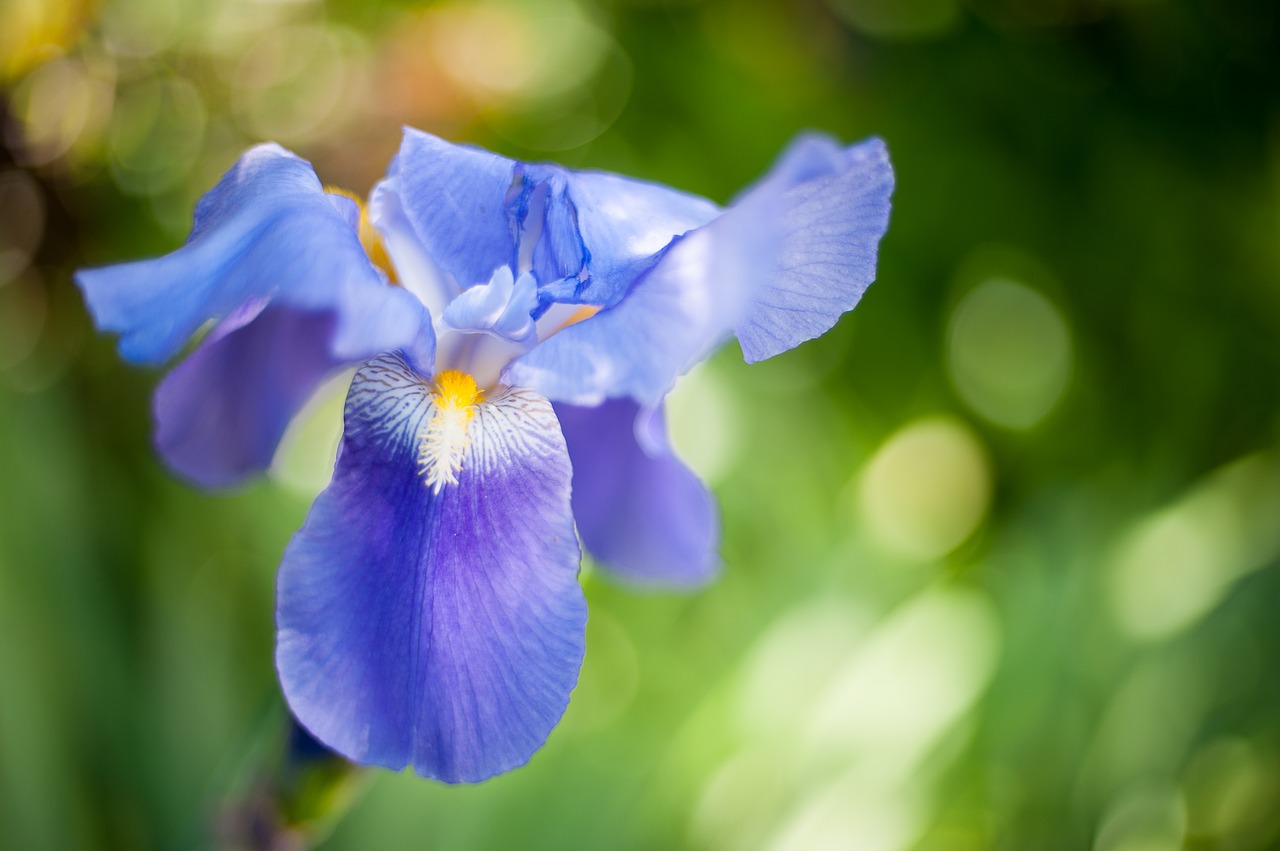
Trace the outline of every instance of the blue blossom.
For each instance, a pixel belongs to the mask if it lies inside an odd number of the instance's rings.
[[[284,553],[278,579],[276,663],[285,696],[297,719],[324,744],[358,762],[402,768],[447,781],[477,781],[525,763],[564,713],[583,658],[586,604],[578,579],[581,542],[607,572],[635,584],[695,587],[717,573],[718,519],[711,495],[673,453],[666,437],[663,400],[679,376],[732,336],[749,362],[770,357],[827,331],[874,279],[877,246],[886,229],[893,178],[883,143],[874,139],[847,148],[814,134],[793,141],[767,175],[726,208],[665,187],[612,175],[518,162],[408,129],[388,173],[365,204],[322,186],[308,164],[273,144],[250,149],[200,203],[187,245],[162,258],[78,272],[77,279],[99,328],[120,334],[121,355],[139,363],[162,364],[205,326],[212,328],[159,385],[154,399],[157,449],[175,471],[201,486],[229,486],[266,467],[289,421],[328,375],[355,364],[334,475]]]

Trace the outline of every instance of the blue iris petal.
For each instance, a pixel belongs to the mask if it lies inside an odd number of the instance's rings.
[[[359,210],[350,199],[325,193],[309,164],[275,145],[261,145],[247,151],[197,206],[192,232],[185,246],[161,258],[77,272],[76,279],[100,328],[121,333],[120,350],[130,360],[156,364],[169,358],[206,322],[221,320],[204,342],[160,384],[156,394],[157,445],[174,470],[203,486],[226,486],[266,467],[288,422],[327,373],[341,365],[358,362],[388,349],[404,349],[415,364],[430,370],[435,346],[428,313],[411,293],[389,285],[371,263],[357,235]]]
[[[449,302],[459,294],[461,287],[440,269],[426,251],[401,202],[397,180],[383,180],[374,187],[368,207],[370,219],[377,228],[404,288],[415,295],[434,318],[440,316]]]
[[[719,523],[713,498],[698,478],[674,456],[666,440],[661,408],[644,417],[636,403],[627,399],[610,401],[598,407],[555,406],[573,463],[573,510],[584,546],[608,572],[635,584],[671,587],[691,587],[713,579],[721,566],[718,554]],[[647,429],[643,443],[637,439],[637,429]]]
[[[400,149],[389,168],[386,180],[375,190],[375,205],[382,193],[391,194],[428,258],[461,289],[487,282],[496,268],[516,265],[519,222],[515,209],[520,189],[514,161],[476,148],[450,144],[429,134],[406,127]]]
[[[672,239],[714,218],[718,209],[712,202],[661,186],[605,173],[571,172],[556,165],[521,163],[474,148],[450,144],[420,131],[406,129],[403,142],[387,178],[374,193],[375,213],[393,223],[400,215],[409,222],[426,256],[462,289],[487,281],[494,269],[504,266],[533,273],[542,287],[555,287],[554,299],[601,306],[617,303],[642,272],[647,271]]]
[[[532,274],[523,274],[517,281],[509,267],[502,267],[495,272],[489,283],[466,290],[451,302],[443,313],[443,321],[453,329],[465,331],[488,331],[519,344],[533,339],[537,330],[530,314],[538,302],[536,284]]]
[[[241,325],[234,316],[220,326],[164,378],[155,392],[156,447],[172,469],[200,486],[220,487],[232,484],[268,466],[290,420],[329,374],[341,365],[327,349],[336,320],[331,313],[309,313],[270,306]]]
[[[804,136],[783,155],[775,169],[719,217],[677,239],[632,285],[620,302],[587,320],[563,329],[510,366],[505,380],[534,388],[552,400],[587,406],[628,394],[648,407],[657,404],[680,375],[736,330],[748,361],[769,357],[827,331],[843,313],[855,305],[874,276],[877,243],[886,230],[893,179],[883,143],[876,139],[842,150],[821,137]]]
[[[720,209],[708,200],[659,185],[599,172],[576,172],[571,175],[569,193],[575,208],[583,242],[590,252],[590,283],[576,300],[600,306],[611,306],[620,300],[636,280],[651,268],[672,240],[712,220]]]
[[[356,761],[399,768],[410,762],[419,774],[449,781],[477,781],[522,764],[541,745],[565,709],[583,658],[586,606],[577,578],[579,556],[570,507],[571,466],[551,405],[528,391],[501,390],[477,408],[469,429],[471,442],[456,482],[434,491],[419,472],[420,432],[434,417],[431,391],[400,357],[390,355],[374,359],[357,373],[347,400],[343,441],[333,479],[287,550],[279,573],[277,666],[287,699],[297,718],[325,744]]]
[[[338,309],[334,340],[335,353],[344,360],[368,351],[371,337],[409,342],[421,328],[409,295],[388,288],[367,258],[357,236],[342,212],[329,200],[308,163],[270,143],[248,150],[198,206],[192,233],[185,246],[160,258],[77,272],[76,277],[99,329],[121,333],[120,352],[127,360],[156,365],[173,356],[199,328],[212,319],[221,319],[255,298],[277,299],[303,310]]]
[[[828,331],[843,313],[853,308],[874,279],[878,244],[887,230],[894,179],[884,142],[874,138],[844,149],[824,137],[802,136],[783,154],[771,175],[737,201],[736,207],[759,205],[773,210],[778,219],[778,256],[767,279],[757,288],[744,316],[734,327],[746,360],[752,363],[775,355]]]
[[[745,285],[757,278],[776,253],[768,210],[758,205],[727,211],[714,221],[674,241],[656,263],[618,304],[556,333],[510,365],[503,379],[510,383],[530,387],[552,400],[578,405],[596,405],[607,399],[629,396],[650,407],[658,405],[678,377],[730,335],[736,317],[741,316],[751,292]]]

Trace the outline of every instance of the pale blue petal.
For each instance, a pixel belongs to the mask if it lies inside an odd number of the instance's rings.
[[[496,271],[488,283],[468,289],[452,301],[444,311],[443,320],[451,328],[462,331],[487,331],[514,342],[522,343],[534,339],[535,327],[531,314],[538,304],[536,283],[532,275],[527,273],[515,280],[510,267],[502,267]]]
[[[573,506],[578,532],[586,548],[606,572],[634,584],[661,587],[691,587],[710,581],[719,573],[719,523],[714,500],[699,479],[675,457],[666,440],[663,410],[651,412],[651,422],[637,422],[642,412],[632,400],[614,400],[597,407],[555,406],[573,463]],[[637,427],[647,429],[645,442],[637,440]]]
[[[756,289],[742,319],[734,326],[747,362],[763,360],[827,332],[845,311],[852,310],[875,277],[878,245],[887,229],[894,178],[884,142],[874,138],[842,150],[822,137],[805,136],[794,143],[768,177],[736,203],[737,208],[758,205],[773,210],[778,222],[775,237],[779,250],[770,276]]]
[[[588,257],[589,279],[574,300],[601,306],[615,305],[635,281],[650,269],[673,239],[710,221],[718,215],[719,208],[708,200],[655,184],[600,172],[575,172],[570,174],[568,194]]]
[[[680,375],[736,330],[748,361],[769,356],[829,330],[842,313],[854,307],[874,275],[877,245],[887,226],[892,174],[882,141],[873,140],[842,150],[820,137],[803,137],[781,158],[775,170],[716,219],[675,240],[618,304],[554,334],[509,367],[506,380],[533,388],[555,401],[592,406],[607,398],[630,396],[649,407],[657,404]]]
[[[476,148],[450,144],[429,134],[406,127],[400,148],[378,192],[393,196],[428,259],[462,290],[488,281],[496,268],[517,265],[518,197],[524,189],[517,178],[515,161]],[[375,198],[381,205],[390,201]]]
[[[155,364],[169,359],[207,322],[225,317],[253,299],[276,300],[306,311],[336,310],[334,347],[340,358],[369,348],[370,337],[410,342],[422,324],[401,296],[389,295],[382,276],[371,264],[346,216],[326,195],[308,163],[270,143],[249,149],[197,207],[193,232],[186,245],[164,257],[77,272],[76,277],[99,329],[120,333],[120,354],[130,361]]]
[[[583,659],[586,606],[577,578],[579,552],[572,525],[569,458],[551,405],[528,391],[498,390],[479,408],[470,426],[471,442],[456,482],[434,492],[418,470],[419,432],[434,417],[430,387],[399,358],[384,355],[359,370],[347,399],[344,435],[334,478],[287,549],[279,574],[277,667],[286,698],[299,721],[324,744],[355,761],[398,768],[411,763],[419,774],[452,782],[481,780],[524,763],[543,742],[564,711]]]
[[[612,306],[653,263],[672,239],[713,219],[719,209],[709,201],[654,184],[597,172],[571,172],[556,165],[518,162],[473,147],[453,145],[428,134],[406,128],[403,144],[385,181],[374,191],[374,216],[386,233],[394,257],[399,243],[416,243],[432,266],[462,290],[488,281],[494,270],[507,265],[517,272],[532,271],[545,291],[543,299]],[[398,221],[408,221],[415,238],[404,240]],[[429,270],[409,277],[432,278]]]
[[[375,185],[368,206],[369,217],[379,231],[402,286],[420,300],[433,317],[441,316],[449,302],[461,292],[461,287],[440,269],[427,253],[405,211],[399,195],[397,180],[384,180]]]
[[[556,402],[593,406],[608,398],[629,396],[648,406],[656,406],[673,386],[676,379],[731,334],[733,320],[740,315],[751,290],[743,284],[753,280],[776,253],[767,210],[755,205],[741,210],[730,210],[709,224],[677,239],[619,304],[551,335],[507,369],[505,381],[532,388]]]

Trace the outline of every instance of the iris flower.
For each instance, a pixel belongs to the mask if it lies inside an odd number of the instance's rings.
[[[402,768],[445,781],[477,781],[521,765],[540,747],[565,711],[583,659],[587,607],[578,579],[581,542],[605,571],[635,584],[696,587],[718,571],[718,517],[710,493],[671,451],[662,402],[678,377],[732,336],[749,363],[770,357],[826,332],[874,279],[877,245],[886,230],[893,179],[884,144],[875,138],[847,148],[817,134],[798,137],[765,176],[726,208],[668,188],[615,175],[519,162],[406,129],[400,151],[366,203],[322,186],[309,164],[272,143],[249,149],[197,206],[188,243],[164,257],[78,272],[76,278],[99,329],[117,333],[122,357],[141,364],[163,364],[209,328],[157,387],[154,402],[157,449],[174,472],[203,487],[231,486],[266,468],[291,418],[330,374],[358,365],[345,401],[344,430],[332,478],[285,551],[278,575],[276,664],[284,695],[296,718],[324,744],[355,762]]]

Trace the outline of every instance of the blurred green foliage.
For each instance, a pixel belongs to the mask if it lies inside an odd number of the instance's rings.
[[[456,3],[7,0],[0,16],[0,676],[0,845],[17,849],[209,848],[281,721],[272,663],[274,565],[323,479],[336,416],[332,401],[265,481],[237,494],[202,495],[171,479],[149,450],[148,394],[157,377],[119,363],[110,340],[94,335],[69,275],[75,267],[155,255],[181,243],[194,202],[249,143],[272,137],[313,161],[322,179],[363,193],[384,170],[404,122],[505,153],[638,174],[726,202],[801,128],[887,139],[899,180],[877,284],[829,336],[750,369],[730,347],[680,385],[671,404],[676,443],[715,487],[723,505],[724,578],[696,595],[636,594],[584,572],[591,612],[586,666],[565,720],[527,767],[479,786],[450,787],[379,771],[322,848],[1058,849],[1266,849],[1280,837],[1280,146],[1280,8],[1267,0],[805,0],[769,3],[620,0]]]

